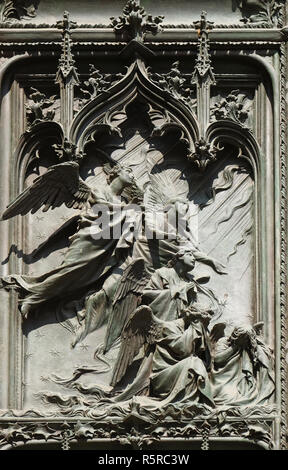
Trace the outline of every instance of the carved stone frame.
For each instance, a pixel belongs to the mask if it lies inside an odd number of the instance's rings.
[[[96,424],[88,419],[69,419],[63,424],[63,418],[18,416],[9,410],[21,410],[23,405],[23,341],[20,316],[15,314],[17,310],[16,297],[1,293],[2,317],[2,359],[0,369],[4,379],[1,391],[4,411],[0,418],[0,430],[6,430],[1,435],[0,444],[4,450],[25,444],[40,445],[49,442],[59,443],[64,450],[74,443],[82,444],[83,440],[95,443],[115,443],[141,448],[160,441],[169,445],[173,442],[199,442],[203,449],[209,448],[209,441],[221,442],[227,449],[233,440],[254,443],[266,448],[287,449],[287,364],[286,360],[287,328],[287,129],[286,123],[288,115],[286,85],[287,79],[288,27],[260,28],[249,23],[249,27],[214,28],[210,35],[210,46],[212,55],[227,57],[240,55],[258,68],[270,83],[273,93],[273,118],[270,122],[273,138],[268,134],[260,149],[249,147],[260,176],[255,185],[259,203],[256,208],[259,282],[257,318],[265,323],[265,341],[271,345],[275,331],[276,403],[279,411],[274,414],[247,418],[235,417],[225,418],[229,426],[229,438],[220,415],[209,421],[193,421],[193,426],[175,421],[163,432],[158,430],[157,423],[152,425],[139,418],[138,410],[131,409],[131,415],[122,423],[109,425],[105,422]],[[6,117],[19,113],[24,116],[24,99],[22,91],[15,81],[11,95],[4,93],[2,104],[1,170],[2,208],[22,190],[29,151],[21,156],[21,161],[15,159],[15,148],[23,131],[23,125],[13,125]],[[1,40],[1,82],[6,92],[7,82],[13,74],[14,68],[39,55],[43,57],[59,53],[60,32],[54,28],[49,31],[38,29],[15,29],[0,30]],[[120,51],[125,44],[115,42],[115,36],[112,30],[98,28],[76,29],[74,33],[74,50],[76,54],[90,55],[93,48],[100,56],[103,51],[109,50],[112,56]],[[196,50],[196,29],[174,29],[166,28],[161,36],[147,35],[146,42],[155,53],[163,51],[168,55],[176,50],[178,56],[184,55],[187,44]],[[1,233],[2,240],[1,251],[2,259],[6,257],[10,239],[16,236],[20,246],[24,238],[25,228],[19,219],[11,222],[2,222]],[[260,423],[267,427],[270,438],[263,441],[263,435],[257,435],[257,426]],[[17,265],[6,265],[2,275],[19,272],[22,264]],[[12,429],[7,433],[7,422]],[[274,51],[270,60],[268,51]],[[33,137],[29,143],[33,147]],[[85,36],[85,45],[81,44]]]

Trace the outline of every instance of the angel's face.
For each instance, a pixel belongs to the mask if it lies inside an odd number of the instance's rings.
[[[133,184],[134,180],[134,176],[132,170],[129,168],[121,168],[119,172],[118,176],[120,180],[124,185],[128,185]]]
[[[182,255],[181,260],[183,264],[188,271],[193,270],[195,266],[195,259],[194,255],[190,252],[185,252],[183,256]]]

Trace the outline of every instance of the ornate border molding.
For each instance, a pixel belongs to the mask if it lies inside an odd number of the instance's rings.
[[[287,113],[287,105],[285,100],[287,76],[287,61],[286,40],[283,35],[281,41],[254,40],[238,41],[211,41],[210,44],[215,50],[228,47],[234,48],[261,49],[273,46],[273,52],[278,51],[280,42],[280,184],[281,199],[280,204],[280,222],[281,226],[280,245],[281,258],[280,273],[280,304],[281,322],[280,344],[281,420],[281,448],[286,450],[287,426],[287,365],[286,361],[287,327],[287,190],[287,133],[286,129]],[[21,419],[15,420],[16,427],[6,431],[9,427],[0,419],[0,434],[3,446],[13,444],[20,445],[25,442],[42,440],[47,441],[51,439],[67,447],[74,440],[103,438],[102,434],[95,428],[99,423],[88,421],[75,421],[64,429],[59,427],[51,430],[52,422],[44,418],[38,426],[30,422],[22,423]],[[212,421],[207,425],[207,421],[199,422],[192,430],[192,426],[184,428],[172,427],[173,435],[169,435],[168,428],[162,432],[147,429],[147,433],[140,436],[136,432],[124,433],[119,427],[118,434],[112,436],[113,430],[106,430],[107,436],[116,442],[124,443],[125,438],[129,444],[137,446],[145,445],[149,442],[171,437],[202,439],[203,447],[207,447],[208,437],[225,438],[229,435],[240,437],[236,430],[241,428],[241,437],[256,442],[262,442],[257,433],[261,431],[251,427],[260,423],[256,420],[248,424],[240,420],[238,425],[233,425],[229,428],[220,427]],[[56,49],[60,51],[61,42],[54,41],[46,42],[35,42],[28,40],[24,42],[0,42],[0,47],[4,49],[9,48],[12,55],[15,50],[29,51],[30,57],[34,54],[33,48]],[[104,49],[111,48],[117,53],[127,44],[123,42],[82,42],[78,41],[74,43],[75,49],[97,47],[100,53]],[[187,49],[197,45],[196,41],[184,42],[176,41],[164,42],[146,42],[152,50],[159,50],[180,48]],[[268,28],[264,29],[261,25],[249,23],[245,25],[219,25],[214,27],[214,34],[216,28],[231,29],[256,29],[260,35],[259,29],[267,32]],[[186,25],[179,26],[165,25],[165,29],[195,29],[194,26]],[[80,28],[109,28],[104,25],[80,25],[75,31]],[[45,27],[56,28],[57,25],[33,25],[33,29],[40,29]],[[13,28],[30,28],[28,24],[23,25],[15,24]],[[271,427],[270,421],[261,419],[263,423]],[[271,448],[271,440],[266,442]],[[1,27],[9,28],[6,23]],[[277,34],[281,32],[278,28]],[[45,56],[45,52],[41,53]]]
[[[70,450],[72,444],[108,442],[129,446],[135,450],[149,449],[153,444],[165,441],[170,443],[175,440],[185,442],[189,441],[198,443],[201,450],[210,450],[211,442],[229,442],[237,440],[248,445],[255,444],[263,449],[272,450],[275,446],[272,439],[273,417],[261,417],[255,416],[248,419],[241,415],[230,418],[223,412],[212,418],[206,417],[189,420],[180,423],[172,419],[167,422],[160,420],[152,420],[151,422],[135,411],[131,412],[125,419],[104,421],[81,418],[45,419],[36,418],[32,421],[14,418],[4,422],[0,420],[0,450],[18,447],[28,444],[47,443],[58,443],[62,450]]]
[[[280,189],[281,199],[280,203],[281,247],[280,282],[280,305],[281,323],[280,346],[280,352],[281,356],[280,361],[281,399],[281,449],[287,449],[287,362],[286,358],[287,352],[287,262],[287,109],[286,94],[287,72],[287,56],[285,43],[282,43],[280,50]]]

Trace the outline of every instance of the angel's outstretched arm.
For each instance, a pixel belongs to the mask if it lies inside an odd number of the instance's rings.
[[[163,281],[160,275],[156,272],[155,271],[152,275],[150,280],[144,290],[142,296],[142,303],[146,304],[146,305],[150,303],[162,292],[164,288]]]
[[[200,262],[204,263],[210,266],[219,274],[227,274],[227,272],[225,270],[225,266],[221,263],[216,260],[215,259],[208,256],[204,253],[200,251],[196,250],[194,253],[195,259]]]

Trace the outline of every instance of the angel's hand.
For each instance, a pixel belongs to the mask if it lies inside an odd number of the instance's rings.
[[[219,274],[227,274],[226,267],[226,266],[221,263],[217,261],[213,260],[216,272]]]
[[[211,319],[212,315],[210,310],[206,311],[205,310],[201,310],[190,308],[189,308],[185,310],[185,312],[186,318],[191,322],[195,321],[199,321],[203,323],[207,327]]]
[[[207,311],[208,312],[201,312],[200,316],[199,321],[201,321],[202,324],[206,327],[208,326],[211,320],[212,315],[211,314],[211,313]]]
[[[251,346],[251,341],[249,333],[245,328],[241,327],[235,327],[230,337],[230,344],[235,346],[241,349],[247,349]]]

